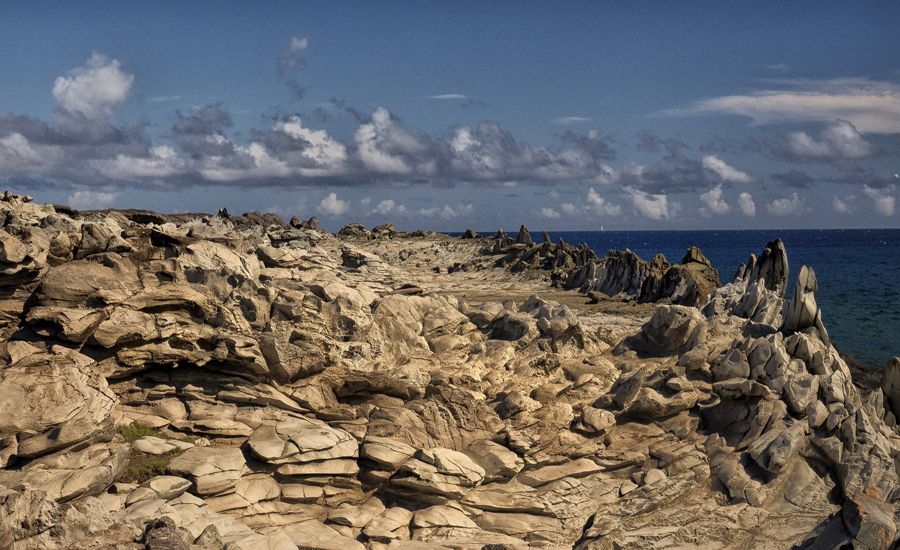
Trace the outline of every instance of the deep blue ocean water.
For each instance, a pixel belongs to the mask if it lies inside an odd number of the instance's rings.
[[[554,243],[561,235],[569,244],[585,243],[602,256],[609,249],[630,249],[646,259],[651,259],[655,253],[663,253],[670,262],[680,262],[688,246],[698,246],[718,270],[722,284],[730,282],[740,263],[745,262],[751,252],[758,255],[769,241],[781,237],[787,248],[791,285],[787,295],[792,296],[794,282],[801,265],[809,265],[815,270],[819,286],[816,298],[833,342],[840,351],[850,354],[869,366],[883,366],[889,357],[900,354],[900,229],[858,230],[783,230],[551,232]],[[533,233],[533,237],[540,240],[540,233]]]

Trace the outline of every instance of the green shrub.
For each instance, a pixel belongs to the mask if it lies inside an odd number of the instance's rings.
[[[150,436],[166,439],[167,438],[163,433],[156,429],[146,425],[135,422],[127,426],[123,425],[118,427],[118,433],[122,435],[128,443],[132,443],[141,437]]]
[[[166,469],[173,458],[179,455],[183,451],[175,451],[162,455],[151,455],[133,451],[130,457],[128,465],[117,481],[128,483],[142,483],[154,477],[166,474]]]

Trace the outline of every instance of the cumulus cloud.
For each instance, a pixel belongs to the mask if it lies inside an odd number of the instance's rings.
[[[734,183],[749,183],[754,179],[748,174],[733,167],[714,155],[707,155],[702,160],[703,167],[708,170],[714,173],[725,182]]]
[[[425,174],[434,173],[434,160],[426,154],[431,146],[427,138],[416,135],[406,129],[385,107],[378,107],[373,113],[370,120],[358,128],[355,134],[355,140],[360,158],[365,167],[377,173],[386,174],[407,175],[417,171]]]
[[[336,193],[332,192],[322,199],[318,206],[317,211],[323,214],[333,216],[339,216],[345,213],[349,210],[349,204],[346,200],[339,199]]]
[[[34,176],[49,177],[56,181],[97,187],[137,182],[144,184],[310,185],[322,183],[340,185],[432,183],[446,186],[469,181],[505,185],[575,182],[606,184],[617,181],[620,174],[605,162],[616,155],[611,141],[596,130],[579,133],[568,130],[560,135],[557,146],[537,146],[519,140],[497,123],[485,122],[473,127],[457,127],[435,138],[409,129],[385,107],[377,107],[368,117],[334,100],[335,106],[352,114],[359,124],[349,143],[336,139],[325,130],[313,128],[297,114],[279,114],[269,127],[236,131],[231,114],[222,103],[204,105],[190,111],[175,111],[170,130],[155,139],[148,135],[144,123],[132,126],[116,121],[115,109],[125,101],[134,76],[125,73],[118,62],[96,53],[86,65],[60,77],[54,87],[60,105],[52,122],[0,111],[0,176],[38,181]],[[293,40],[285,50],[292,54],[303,54],[309,41]]]
[[[628,194],[633,205],[640,214],[650,219],[656,220],[669,219],[675,215],[679,207],[679,203],[670,202],[666,194],[651,194],[632,187],[627,187],[623,190]]]
[[[605,216],[618,216],[621,212],[621,206],[609,203],[606,199],[598,194],[592,186],[588,191],[586,198],[586,202],[589,210],[595,214]]]
[[[561,217],[559,212],[553,208],[547,207],[543,207],[539,209],[538,214],[541,217],[547,219],[558,219]]]
[[[865,139],[849,121],[838,121],[822,131],[816,139],[805,132],[795,132],[788,134],[786,139],[788,151],[796,157],[805,158],[832,158],[855,159],[866,157],[876,153],[876,147]]]
[[[371,212],[374,215],[389,215],[393,214],[398,215],[406,215],[408,212],[407,206],[397,203],[392,199],[387,199],[379,202]]]
[[[106,192],[102,191],[83,191],[77,191],[68,197],[67,204],[73,208],[80,210],[96,210],[109,208],[113,206],[120,193],[113,191]]]
[[[473,213],[474,209],[473,205],[469,203],[470,204],[459,204],[455,206],[447,205],[419,209],[418,214],[426,218],[439,217],[446,220],[469,216]]]
[[[60,76],[55,80],[52,91],[54,97],[63,109],[81,113],[88,117],[107,116],[126,101],[134,80],[134,76],[122,70],[120,62],[115,59],[110,60],[102,54],[94,53],[84,66],[73,69],[67,76]]]
[[[221,103],[202,105],[191,114],[184,114],[179,110],[175,110],[175,120],[172,127],[172,131],[176,136],[193,135],[204,135],[223,132],[234,125],[230,114]]]
[[[892,216],[895,211],[895,196],[893,195],[894,185],[883,188],[874,188],[864,184],[862,192],[873,201],[876,211],[883,216]]]
[[[293,53],[297,53],[305,51],[308,47],[309,43],[308,39],[305,37],[301,37],[295,36],[291,38],[290,43],[289,50]]]
[[[852,196],[849,196],[844,199],[834,196],[833,199],[833,208],[835,212],[842,213],[852,213],[853,209],[851,204]]]
[[[38,171],[44,166],[47,160],[37,147],[32,145],[26,137],[18,133],[14,133],[0,137],[0,171],[7,173]]]
[[[669,110],[663,113],[670,115],[693,115],[709,113],[733,114],[748,117],[756,124],[765,124],[788,120],[831,122],[835,120],[846,120],[861,132],[889,134],[900,133],[900,85],[889,82],[874,81],[861,78],[843,78],[828,80],[782,80],[773,82],[782,85],[783,89],[761,90],[748,95],[734,95],[717,97],[701,100],[685,108]]]
[[[741,192],[738,198],[738,205],[741,211],[745,216],[752,217],[756,216],[756,204],[752,196],[749,192]]]
[[[506,182],[522,181],[531,182],[544,182],[580,180],[608,183],[616,178],[615,171],[603,162],[615,154],[607,139],[596,130],[592,130],[583,135],[566,131],[561,137],[564,146],[561,150],[555,151],[516,140],[509,132],[494,122],[484,122],[474,128],[462,127],[455,129],[447,142],[438,144],[439,149],[446,161],[447,175],[460,180]]]
[[[708,155],[702,159],[692,158],[685,152],[689,147],[679,139],[663,138],[649,131],[643,131],[638,134],[637,149],[642,152],[655,153],[662,153],[661,162],[652,165],[644,164],[630,164],[622,170],[623,175],[620,181],[623,185],[638,188],[650,193],[660,194],[690,192],[698,192],[723,181],[730,183],[752,181],[752,177],[729,165],[714,155]]]
[[[103,176],[110,179],[130,181],[137,179],[161,179],[186,172],[187,163],[179,157],[175,150],[170,147],[162,145],[153,147],[149,150],[149,155],[140,157],[121,154],[112,159],[104,159],[92,161],[91,165]]]
[[[799,214],[804,210],[804,200],[795,192],[789,197],[785,197],[774,199],[766,205],[767,211],[772,215],[782,217]]]
[[[711,212],[715,214],[725,214],[730,210],[730,206],[722,197],[723,192],[722,185],[720,184],[700,195],[700,200],[705,206],[707,212]]]
[[[583,200],[577,204],[567,202],[560,205],[560,210],[568,216],[588,216],[597,218],[614,217],[621,215],[621,205],[615,204],[610,202],[604,197],[598,193],[594,187],[590,187]]]

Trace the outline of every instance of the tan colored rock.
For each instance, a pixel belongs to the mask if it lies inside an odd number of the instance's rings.
[[[169,464],[167,469],[171,474],[188,478],[194,485],[194,491],[199,495],[214,495],[228,492],[234,489],[245,463],[243,454],[238,448],[218,447],[194,447],[174,458]]]
[[[115,398],[104,379],[91,368],[91,360],[78,353],[58,354],[32,354],[19,360],[16,365],[0,369],[0,434],[19,434],[16,455],[29,458],[49,453],[92,438],[105,431],[112,431],[112,414]]]

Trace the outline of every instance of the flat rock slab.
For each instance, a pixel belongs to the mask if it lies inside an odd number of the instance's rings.
[[[156,455],[160,455],[179,450],[185,450],[194,447],[193,443],[172,439],[164,439],[151,436],[146,436],[136,440],[132,445],[134,449],[146,454]]]
[[[260,459],[273,464],[306,463],[327,460],[353,458],[358,457],[358,442],[349,432],[331,427],[323,422],[306,419],[297,419],[273,424],[265,424],[257,428],[249,438],[248,445],[252,453]]]
[[[215,495],[233,490],[245,464],[245,458],[240,448],[226,447],[193,447],[171,461],[168,467],[169,473],[185,477],[189,479],[194,483],[195,491],[198,495]]]

